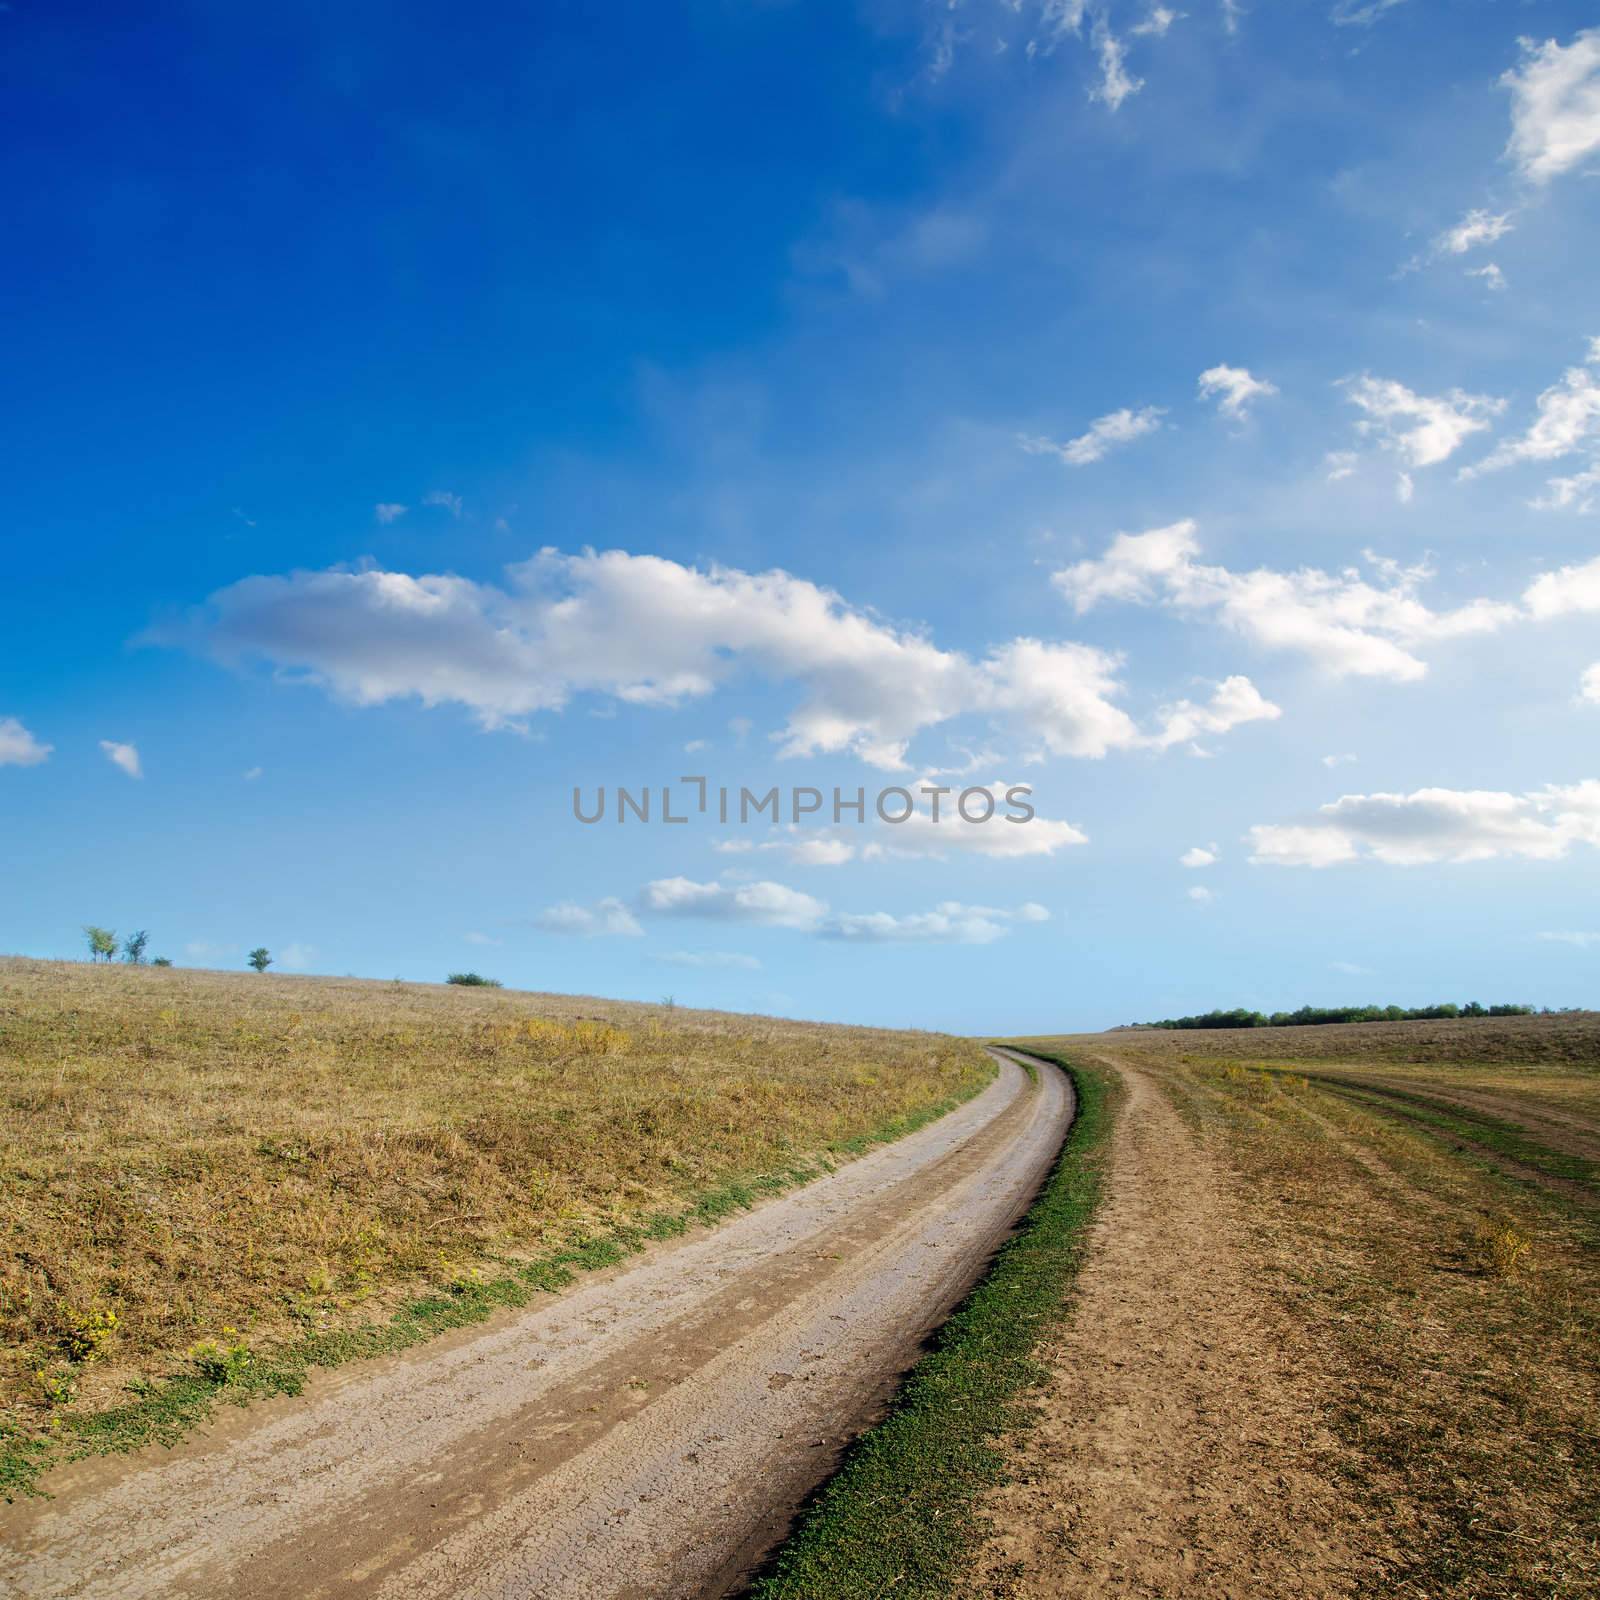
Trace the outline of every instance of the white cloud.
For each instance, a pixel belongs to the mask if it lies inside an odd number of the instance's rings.
[[[1353,451],[1334,451],[1326,453],[1323,464],[1328,468],[1327,482],[1336,482],[1354,475],[1359,457]]]
[[[109,760],[129,777],[135,779],[142,779],[142,769],[138,752],[134,744],[105,740],[100,740],[98,744]]]
[[[1453,389],[1441,396],[1421,396],[1398,382],[1365,374],[1340,381],[1348,400],[1366,414],[1366,420],[1357,424],[1358,431],[1373,438],[1414,467],[1425,467],[1445,461],[1470,436],[1489,427],[1488,418],[1504,410],[1504,400]]]
[[[665,915],[696,916],[767,926],[812,930],[818,926],[827,909],[826,903],[802,892],[769,880],[742,884],[698,883],[681,876],[647,883],[641,898],[644,909]]]
[[[1070,821],[1037,815],[1025,822],[1007,822],[1006,793],[1013,785],[998,782],[985,786],[996,801],[994,817],[986,822],[965,822],[955,809],[959,789],[942,798],[938,822],[933,821],[932,806],[934,797],[921,797],[919,784],[910,786],[918,804],[902,823],[876,825],[872,839],[863,849],[863,857],[940,857],[948,853],[965,853],[996,859],[1017,859],[1036,856],[1052,857],[1057,850],[1089,843],[1087,834]],[[982,808],[969,803],[968,811],[977,814]]]
[[[1405,0],[1337,0],[1329,14],[1329,19],[1337,26],[1370,26],[1390,10],[1402,4]]]
[[[1220,851],[1215,842],[1203,847],[1199,846],[1192,847],[1180,856],[1180,864],[1186,868],[1197,869],[1208,867],[1216,863],[1220,858]]]
[[[1483,280],[1485,289],[1495,292],[1506,291],[1508,284],[1502,271],[1495,263],[1491,262],[1482,267],[1466,270],[1466,276]]]
[[[447,491],[438,490],[425,493],[422,503],[427,506],[447,510],[453,519],[459,519],[463,510],[463,501],[459,495]]]
[[[609,897],[601,899],[593,908],[571,902],[563,902],[543,910],[534,919],[535,926],[547,932],[585,937],[638,937],[643,935],[643,930],[632,913],[619,899]]]
[[[1156,748],[1164,749],[1206,734],[1221,734],[1248,722],[1278,719],[1282,709],[1266,700],[1247,677],[1236,675],[1222,681],[1204,706],[1184,700],[1164,709],[1161,729],[1143,741]]]
[[[1510,213],[1494,215],[1483,209],[1475,209],[1467,212],[1459,223],[1439,235],[1433,242],[1433,249],[1436,255],[1460,255],[1480,246],[1495,242],[1513,230],[1513,225]]]
[[[1185,892],[1188,899],[1197,903],[1204,904],[1211,903],[1215,898],[1214,892],[1207,887],[1196,885],[1188,888]]]
[[[1600,488],[1600,460],[1595,465],[1572,475],[1550,478],[1547,483],[1548,494],[1529,503],[1537,509],[1552,510],[1571,508],[1585,514],[1593,511],[1600,502],[1596,495]]]
[[[1542,575],[1532,583],[1524,593],[1524,603],[1532,617],[1542,620],[1565,615],[1600,612],[1600,556],[1585,563],[1563,567]]]
[[[151,633],[153,641],[187,643],[230,665],[258,658],[360,706],[414,696],[428,706],[450,701],[470,707],[485,728],[515,727],[527,713],[561,710],[579,693],[603,694],[634,705],[672,705],[709,694],[741,669],[802,683],[806,696],[783,729],[781,755],[847,752],[880,767],[905,768],[909,741],[920,730],[966,713],[987,716],[1024,730],[1052,754],[1094,757],[1155,742],[1120,705],[1119,657],[1086,645],[1016,638],[977,661],[849,605],[838,594],[778,570],[756,575],[722,567],[703,572],[662,558],[616,551],[568,556],[548,550],[511,569],[507,589],[446,575],[413,576],[369,567],[246,578],[216,593],[186,626]]]
[[[465,941],[476,946],[491,947],[496,947],[501,945],[503,941],[478,931],[469,931],[463,936]]]
[[[682,750],[687,754],[694,754],[709,748],[709,741],[705,739],[695,739],[685,743]]]
[[[229,959],[235,954],[234,948],[206,941],[192,941],[185,944],[183,953],[192,960],[202,962]]]
[[[883,912],[839,915],[828,920],[821,930],[825,937],[856,942],[925,942],[987,944],[1005,936],[1013,923],[1038,923],[1049,920],[1048,910],[1033,901],[1011,910],[945,901],[930,912],[898,916]]]
[[[1365,976],[1372,975],[1373,969],[1354,963],[1346,961],[1334,961],[1329,963],[1330,969],[1347,975],[1358,976]]]
[[[1221,414],[1242,422],[1248,416],[1248,408],[1253,401],[1278,395],[1279,391],[1269,380],[1255,378],[1247,369],[1218,364],[1202,373],[1198,381],[1198,392],[1201,398],[1216,398]]]
[[[387,525],[404,516],[409,508],[405,505],[400,503],[379,503],[374,506],[374,514],[376,519],[380,524]]]
[[[1132,36],[1163,37],[1175,22],[1184,18],[1187,14],[1173,11],[1159,4],[1153,7],[1146,19],[1129,30]]]
[[[263,774],[264,769],[260,766],[254,766],[244,771],[242,775],[244,781],[251,782],[258,781]]]
[[[796,864],[805,865],[830,866],[843,865],[855,856],[855,847],[848,842],[837,838],[814,838],[794,842],[789,848],[789,859]]]
[[[1358,757],[1352,753],[1327,754],[1321,758],[1321,764],[1330,769],[1342,765],[1357,763]]]
[[[1600,662],[1596,662],[1586,669],[1580,681],[1580,697],[1590,703],[1600,705]]]
[[[1396,484],[1396,498],[1402,504],[1408,504],[1413,500],[1415,489],[1414,481],[1410,473],[1402,472],[1397,475]]]
[[[1425,643],[1462,635],[1490,632],[1520,617],[1517,607],[1478,600],[1453,611],[1433,612],[1415,594],[1427,569],[1405,569],[1370,558],[1380,581],[1369,582],[1352,569],[1335,575],[1311,567],[1283,573],[1261,567],[1245,574],[1199,563],[1195,522],[1187,520],[1141,534],[1117,533],[1105,555],[1056,572],[1052,580],[1082,614],[1103,600],[1161,604],[1180,612],[1213,614],[1224,624],[1265,648],[1296,651],[1336,675],[1372,676],[1404,681],[1423,677],[1427,667],[1413,651]]]
[[[1578,33],[1566,48],[1550,39],[1539,45],[1527,37],[1519,41],[1523,53],[1520,67],[1507,71],[1499,81],[1512,95],[1512,132],[1506,153],[1526,180],[1542,184],[1574,168],[1600,150],[1600,30],[1592,29]]]
[[[1588,948],[1592,946],[1600,945],[1600,933],[1580,931],[1541,931],[1535,935],[1541,941],[1567,944],[1580,948]]]
[[[1126,48],[1113,34],[1103,19],[1096,20],[1092,33],[1092,41],[1099,54],[1101,77],[1099,84],[1090,90],[1089,99],[1106,104],[1114,113],[1122,103],[1144,87],[1144,79],[1130,76],[1125,67]]]
[[[19,720],[13,717],[0,718],[0,765],[32,766],[45,762],[55,747],[40,742]]]
[[[730,969],[759,970],[762,964],[755,956],[736,952],[710,951],[700,952],[676,951],[657,955],[651,958],[664,964],[697,969]]]
[[[1537,417],[1522,437],[1504,440],[1485,460],[1460,472],[1463,479],[1523,462],[1554,460],[1583,448],[1600,446],[1600,381],[1588,366],[1569,367],[1560,382],[1544,390],[1537,399]]]
[[[285,971],[305,971],[315,964],[319,952],[316,947],[298,942],[291,942],[275,955],[275,964]]]
[[[1165,408],[1148,406],[1137,410],[1123,408],[1096,419],[1085,433],[1062,444],[1037,436],[1019,436],[1019,444],[1029,453],[1055,455],[1071,466],[1084,466],[1100,461],[1113,449],[1160,429]]]
[[[1321,807],[1315,820],[1293,825],[1259,825],[1248,830],[1252,863],[1322,867],[1366,858],[1393,865],[1475,861],[1506,857],[1552,861],[1565,855],[1573,842],[1600,846],[1600,780],[1587,780],[1568,786],[1552,786],[1525,794],[1428,788],[1405,794],[1348,795]]]

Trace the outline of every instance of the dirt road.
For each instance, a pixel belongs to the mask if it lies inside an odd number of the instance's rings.
[[[998,1078],[977,1098],[929,1127],[709,1233],[658,1249],[546,1303],[402,1357],[325,1377],[304,1396],[229,1416],[180,1449],[69,1467],[46,1482],[54,1500],[0,1508],[0,1592],[34,1600],[231,1595],[236,1600],[430,1597],[670,1597],[720,1594],[770,1542],[977,1273],[1042,1179],[1071,1117],[1071,1088],[1055,1069],[1041,1066],[1037,1085],[1012,1061],[1001,1060]]]

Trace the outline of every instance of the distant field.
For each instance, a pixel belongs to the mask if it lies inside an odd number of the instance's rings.
[[[509,991],[7,960],[0,974],[0,1446],[44,1436],[68,1420],[187,1371],[234,1377],[276,1346],[384,1313],[419,1291],[470,1298],[498,1271],[617,1228],[660,1227],[689,1207],[736,1204],[743,1184],[774,1179],[972,1094],[992,1070],[976,1045],[947,1038]]]
[[[1600,1013],[1565,1016],[1181,1032],[1128,1031],[1036,1041],[1037,1049],[1114,1068],[1134,1091],[1144,1130],[1173,1125],[1140,1156],[1135,1122],[1126,1127],[1122,1194],[1164,1196],[1147,1216],[1152,1256],[1118,1255],[1110,1235],[1099,1279],[1092,1259],[1084,1281],[1114,1306],[1174,1267],[1182,1275],[1163,1301],[1173,1322],[1148,1358],[1154,1425],[1181,1418],[1205,1448],[1172,1468],[1179,1496],[1214,1480],[1228,1516],[1171,1528],[1169,1550],[1145,1540],[1150,1572],[1176,1572],[1198,1540],[1215,1592],[1258,1593],[1260,1573],[1295,1571],[1299,1594],[1572,1598],[1600,1593]],[[1022,1446],[1018,1489],[994,1508],[1003,1519],[1064,1502],[1072,1551],[1089,1549],[1083,1529],[1119,1526],[1115,1494],[1096,1502],[1087,1465],[1102,1415],[1087,1409],[1073,1375],[1086,1360],[1115,1357],[1110,1385],[1144,1356],[1111,1346],[1089,1299],[1063,1348],[1061,1375],[1034,1444]],[[986,1571],[1026,1572],[1032,1556],[994,1547]],[[1036,1594],[1026,1578],[995,1583],[983,1593]],[[1180,1291],[1199,1273],[1208,1286],[1185,1308]],[[1182,1393],[1173,1388],[1179,1349],[1189,1352]],[[1187,1237],[1196,1256],[1187,1268],[1171,1252]],[[1125,1416],[1140,1396],[1132,1389],[1112,1401]]]

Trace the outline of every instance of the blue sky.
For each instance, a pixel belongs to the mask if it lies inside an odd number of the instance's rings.
[[[85,921],[142,928],[179,964],[233,967],[264,942],[284,969],[426,979],[471,966],[523,986],[973,1032],[1089,1027],[1210,1006],[1457,999],[1593,1002],[1600,913],[1600,31],[1579,3],[1083,4],[1054,0],[498,8],[470,21],[431,7],[38,7],[5,8],[7,540],[0,603],[0,949],[73,956]],[[670,784],[686,773],[749,788],[1029,785],[1038,819],[1025,827],[578,825],[572,789]]]

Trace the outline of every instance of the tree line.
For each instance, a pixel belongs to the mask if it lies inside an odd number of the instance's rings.
[[[118,959],[119,941],[115,931],[98,925],[85,925],[83,930],[88,946],[91,961],[108,963]],[[174,964],[170,958],[159,956],[147,960],[148,932],[141,929],[122,940],[120,946],[121,958],[126,964],[170,968]],[[247,964],[258,973],[264,973],[273,961],[266,947],[258,947],[247,954]]]
[[[1262,1027],[1306,1026],[1347,1023],[1450,1019],[1466,1017],[1521,1016],[1535,1014],[1534,1006],[1515,1004],[1483,1005],[1475,1001],[1460,1005],[1448,1003],[1412,1008],[1388,1006],[1301,1007],[1294,1011],[1268,1013],[1240,1008],[1127,1025],[1136,1028],[1179,1030],[1184,1029],[1232,1029]]]

